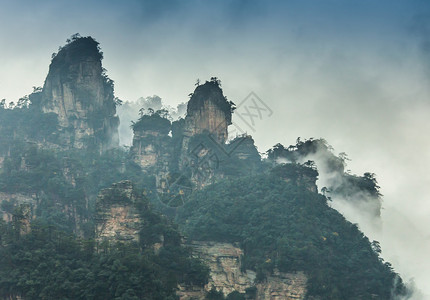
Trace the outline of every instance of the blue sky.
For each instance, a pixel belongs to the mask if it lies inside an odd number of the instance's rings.
[[[376,172],[384,195],[383,220],[388,228],[393,224],[403,224],[392,231],[388,230],[380,237],[385,256],[407,280],[414,277],[418,287],[430,294],[428,270],[430,263],[426,254],[430,252],[430,202],[429,187],[430,145],[427,135],[430,130],[430,1],[398,1],[376,0],[344,1],[337,0],[256,1],[17,1],[0,1],[0,99],[15,100],[31,91],[33,86],[41,86],[47,74],[51,56],[71,34],[91,35],[100,42],[105,57],[104,66],[115,83],[116,95],[123,100],[133,101],[142,96],[160,95],[165,103],[173,106],[187,100],[197,78],[205,80],[217,75],[222,81],[224,91],[228,98],[238,103],[253,90],[274,112],[273,116],[260,121],[253,135],[261,152],[279,142],[290,145],[299,137],[324,137],[338,152],[346,152],[352,160],[349,165],[353,173]]]

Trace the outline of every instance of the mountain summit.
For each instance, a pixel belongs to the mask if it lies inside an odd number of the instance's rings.
[[[74,35],[68,42],[53,58],[49,70],[42,92],[42,110],[46,113],[52,112],[57,114],[60,132],[60,143],[70,148],[83,148],[94,147],[101,151],[114,147],[118,147],[118,130],[119,120],[116,114],[116,107],[113,81],[106,76],[106,71],[102,66],[103,55],[99,47],[99,43],[90,37],[82,37]]]

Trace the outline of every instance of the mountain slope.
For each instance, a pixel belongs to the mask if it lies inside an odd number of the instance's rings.
[[[194,240],[213,240],[223,242],[239,242],[244,251],[244,268],[257,270],[257,280],[261,280],[278,268],[281,272],[304,271],[309,276],[308,295],[324,299],[391,299],[393,289],[400,294],[404,292],[403,286],[389,264],[384,262],[372,248],[368,239],[358,230],[356,225],[349,223],[336,211],[328,206],[326,198],[292,182],[286,182],[275,174],[255,176],[220,182],[193,194],[189,202],[180,210],[177,220],[188,238]]]

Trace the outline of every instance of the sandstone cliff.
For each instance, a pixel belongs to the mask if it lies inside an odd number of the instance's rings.
[[[256,273],[250,270],[243,270],[242,264],[243,250],[236,245],[227,243],[191,241],[187,245],[191,247],[193,256],[200,259],[210,270],[210,280],[203,288],[194,286],[179,285],[178,294],[181,300],[205,299],[205,295],[212,289],[220,291],[226,296],[235,291],[247,295],[248,299],[256,299],[260,300],[267,299],[304,299],[306,292],[307,277],[301,272],[293,273],[282,273],[275,271],[274,274],[268,275],[266,281],[256,282]],[[113,185],[109,188],[102,190],[98,197],[96,205],[96,238],[98,242],[107,241],[111,242],[124,241],[130,242],[139,240],[139,234],[145,221],[140,215],[138,209],[138,202],[140,198],[136,193],[130,181],[123,181]],[[163,244],[164,238],[160,237],[159,242],[152,245],[157,252]]]
[[[244,271],[242,269],[241,259],[243,252],[239,247],[229,243],[207,242],[202,242],[192,241],[190,245],[195,256],[200,258],[210,269],[210,279],[204,290],[196,288],[180,288],[178,294],[181,300],[196,299],[204,299],[204,294],[212,289],[220,291],[226,296],[234,291],[246,294],[248,299],[265,300],[280,300],[305,299],[307,279],[303,272],[291,273],[282,273],[277,271],[273,274],[268,276],[266,280],[262,282],[256,282],[256,273],[250,270]]]
[[[101,151],[118,146],[118,130],[119,120],[116,114],[116,106],[113,91],[113,81],[107,77],[101,63],[102,55],[96,41],[90,37],[75,38],[60,50],[53,59],[49,69],[48,75],[43,86],[41,103],[43,112],[57,114],[60,134],[60,144],[67,148],[94,148]]]
[[[141,226],[141,222],[136,205],[136,200],[140,197],[134,193],[132,182],[128,181],[123,181],[112,185],[112,186],[101,191],[97,199],[96,206],[96,239],[100,242],[105,240],[110,241],[138,241],[139,233]]]
[[[8,193],[0,192],[0,218],[7,222],[10,222],[14,220],[14,218],[19,217],[21,222],[25,223],[25,227],[27,227],[30,221],[35,215],[35,211],[37,207],[37,197],[34,195],[30,195],[19,193]]]
[[[187,114],[185,120],[185,128],[184,132],[185,136],[191,136],[207,132],[212,135],[217,142],[224,144],[228,138],[227,127],[231,124],[232,110],[232,103],[227,101],[218,82],[215,80],[209,81],[204,84],[197,87],[187,105]]]
[[[131,154],[133,159],[146,173],[155,175],[158,190],[164,193],[170,190],[178,178],[184,178],[196,188],[200,188],[212,182],[217,178],[223,177],[223,171],[219,168],[220,161],[228,159],[230,155],[226,142],[228,137],[227,128],[231,123],[232,113],[234,109],[234,104],[226,99],[221,89],[219,80],[213,78],[204,84],[197,87],[187,105],[187,114],[185,118],[172,123],[167,119],[166,111],[160,110],[142,116],[132,125],[134,134]],[[241,159],[247,162],[259,157],[258,153],[254,153],[245,147]],[[252,144],[256,152],[252,139],[248,139]]]
[[[156,179],[156,184],[159,189],[164,189],[163,183],[169,174],[170,164],[173,150],[173,146],[169,134],[171,128],[171,124],[169,120],[158,113],[154,113],[151,115],[143,115],[137,122],[132,124],[133,130],[133,143],[130,151],[133,159],[142,169],[147,174],[155,175]]]
[[[235,176],[242,175],[246,175],[255,174],[262,168],[261,157],[255,145],[253,138],[249,135],[241,135],[236,137],[227,144],[226,147],[227,152],[224,155],[222,166],[222,170],[225,175]]]
[[[191,180],[195,183],[197,187],[205,185],[213,181],[219,162],[219,158],[216,152],[223,149],[228,138],[228,133],[227,129],[231,122],[232,112],[234,109],[234,103],[227,101],[220,87],[219,79],[213,78],[204,84],[197,87],[191,97],[187,105],[187,113],[182,131],[183,137],[179,165],[180,170],[183,171],[190,167],[192,171]]]

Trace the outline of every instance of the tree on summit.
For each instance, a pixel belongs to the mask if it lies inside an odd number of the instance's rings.
[[[221,80],[216,77],[211,77],[210,82],[214,83],[215,84],[220,87],[221,87]]]

